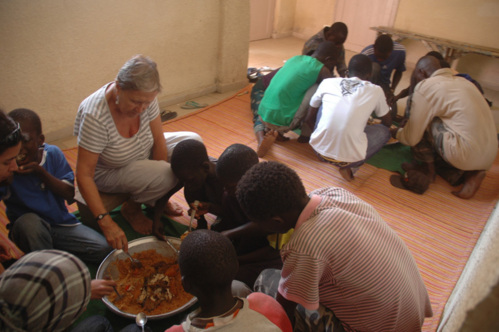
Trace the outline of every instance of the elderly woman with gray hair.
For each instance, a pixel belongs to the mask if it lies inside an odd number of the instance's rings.
[[[99,192],[116,193],[129,193],[131,198],[122,205],[121,213],[136,231],[143,234],[162,235],[159,210],[171,215],[182,215],[182,210],[178,207],[166,202],[172,194],[180,189],[177,179],[174,175],[168,162],[175,144],[185,139],[201,140],[200,136],[191,132],[175,132],[163,133],[157,96],[161,89],[156,63],[149,58],[138,54],[126,62],[117,75],[116,80],[105,85],[84,100],[79,106],[74,128],[74,135],[78,136],[78,154],[76,172],[76,178],[80,192],[97,221],[107,241],[112,248],[128,250],[128,243],[124,232],[111,218],[100,197]],[[141,204],[155,206],[155,217],[153,222],[142,213]]]

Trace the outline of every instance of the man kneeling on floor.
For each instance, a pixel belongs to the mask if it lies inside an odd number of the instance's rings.
[[[409,120],[403,128],[393,130],[391,135],[402,143],[411,146],[415,162],[402,164],[405,171],[417,169],[428,175],[433,182],[437,173],[453,186],[463,185],[461,189],[451,192],[456,196],[467,199],[473,197],[479,188],[485,176],[486,170],[490,169],[496,157],[498,146],[497,135],[493,117],[489,106],[477,88],[465,78],[454,76],[450,68],[442,68],[438,59],[432,56],[425,56],[419,60],[413,74],[411,82],[415,87],[408,103],[410,110]]]
[[[389,128],[392,122],[385,96],[381,87],[369,82],[372,70],[371,60],[365,55],[357,54],[350,59],[348,70],[349,78],[331,78],[323,80],[311,100],[309,109],[303,125],[299,142],[306,142],[310,140],[310,144],[316,152],[320,160],[328,162],[338,167],[340,173],[345,180],[351,181],[356,170],[368,159],[378,152],[390,140],[390,133]],[[377,117],[381,118],[382,124],[367,125],[369,118],[373,112]]]
[[[283,233],[292,228],[296,229],[289,241],[281,250],[283,270],[264,270],[255,283],[255,290],[274,296],[282,304],[291,320],[295,322],[294,331],[420,331],[425,317],[433,316],[428,294],[414,259],[405,243],[383,220],[373,207],[342,188],[335,187],[319,189],[308,195],[297,173],[288,167],[277,162],[263,162],[252,167],[243,177],[237,187],[237,198],[248,217],[268,232]]]

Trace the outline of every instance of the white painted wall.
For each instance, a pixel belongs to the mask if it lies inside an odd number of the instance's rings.
[[[400,0],[399,7],[394,27],[400,29],[412,31],[437,37],[499,49],[499,39],[497,33],[499,29],[499,1],[489,0],[441,0],[437,1],[429,0]],[[461,58],[456,69],[461,72],[468,73],[485,87],[499,91],[499,59],[491,58],[486,56],[469,54]],[[414,41],[403,41],[407,49],[407,62],[414,64],[425,51],[420,42]]]
[[[159,98],[162,103],[173,103],[211,92],[238,88],[247,84],[246,73],[249,36],[249,3],[245,1],[215,0],[150,0],[146,1],[124,0],[70,0],[17,0],[13,1],[0,1],[0,66],[2,73],[0,84],[0,107],[6,111],[19,107],[31,108],[41,116],[47,140],[53,140],[70,135],[78,105],[86,96],[113,79],[124,62],[135,54],[146,54],[157,62],[163,88]]]
[[[475,44],[499,49],[499,39],[497,35],[499,28],[499,0],[417,0],[400,0],[396,14],[394,26],[396,28],[453,40]],[[284,12],[295,12],[292,31],[292,35],[306,40],[318,31],[325,25],[331,25],[334,21],[337,0],[293,0],[286,4],[289,8],[284,9],[284,3],[280,9]],[[485,87],[499,92],[499,60],[485,56],[475,55],[466,55],[459,60],[457,71],[468,73],[477,80]],[[419,41],[404,40],[403,44],[407,47],[407,62],[408,66],[414,66],[418,59],[428,51]],[[286,31],[277,29],[284,23],[276,23],[277,30],[275,36],[286,35]],[[291,22],[285,22],[288,26]]]

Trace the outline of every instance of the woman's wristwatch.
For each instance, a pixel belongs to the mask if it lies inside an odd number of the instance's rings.
[[[94,219],[98,222],[104,218],[105,216],[109,215],[109,212],[105,212],[107,213],[100,214]]]

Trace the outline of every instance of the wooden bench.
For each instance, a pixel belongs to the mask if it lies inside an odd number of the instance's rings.
[[[94,217],[92,212],[91,212],[81,194],[77,188],[75,188],[75,200],[79,209],[80,219],[85,225],[100,231],[100,228]],[[130,198],[129,194],[123,193],[114,193],[114,194],[99,192],[100,197],[105,207],[106,211],[111,211],[118,207]]]
[[[453,61],[466,54],[471,53],[479,54],[496,58],[499,58],[499,49],[498,49],[476,45],[470,43],[460,42],[413,32],[392,28],[382,26],[369,28],[376,31],[380,34],[388,34],[392,36],[397,36],[396,41],[400,41],[409,38],[407,39],[419,40],[430,50],[437,50],[443,55],[445,60],[451,65]]]

